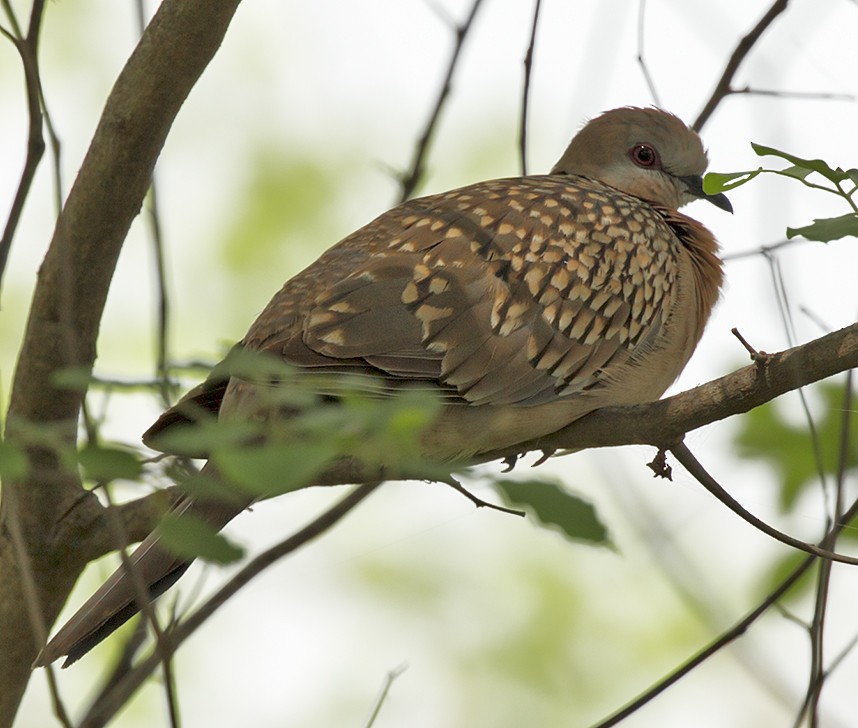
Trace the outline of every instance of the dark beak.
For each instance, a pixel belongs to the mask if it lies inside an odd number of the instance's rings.
[[[714,195],[709,195],[704,192],[702,176],[696,175],[680,177],[680,179],[686,186],[689,193],[700,199],[704,199],[721,209],[732,214],[733,208],[729,200],[722,192]]]

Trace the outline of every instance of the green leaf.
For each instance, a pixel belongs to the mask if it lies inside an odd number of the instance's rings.
[[[27,473],[29,469],[29,464],[25,453],[13,445],[4,441],[0,441],[0,479],[7,479],[12,480],[24,477]]]
[[[157,448],[166,452],[196,456],[210,452],[220,447],[240,444],[260,434],[262,430],[261,425],[250,422],[226,422],[211,419],[199,421],[191,425],[170,427],[156,436],[153,441]]]
[[[751,145],[753,149],[758,156],[774,156],[788,161],[797,167],[803,168],[820,174],[827,179],[833,182],[839,182],[848,178],[848,174],[839,168],[834,169],[821,159],[806,159],[766,146],[753,143]]]
[[[607,529],[598,516],[593,506],[579,497],[568,492],[556,483],[539,480],[520,480],[498,479],[495,484],[507,504],[513,507],[522,507],[533,514],[544,525],[555,528],[570,539],[599,545],[612,546]]]
[[[161,520],[158,527],[158,532],[165,546],[176,555],[187,558],[201,558],[207,561],[222,564],[232,563],[243,556],[243,549],[216,532],[210,525],[199,518],[187,513],[180,516],[168,512]]]
[[[122,448],[88,445],[78,452],[78,462],[83,467],[88,479],[96,481],[107,481],[119,478],[131,480],[138,478],[144,470],[138,456],[133,452]]]
[[[801,167],[793,165],[782,170],[778,170],[777,174],[798,179],[803,180],[814,171],[805,167]]]
[[[787,227],[786,233],[788,238],[802,236],[809,240],[825,242],[849,236],[858,237],[858,213],[849,213],[838,217],[832,218],[814,219],[813,223],[807,226],[796,228]]]
[[[704,192],[709,195],[712,195],[732,190],[748,182],[756,177],[763,172],[762,167],[755,170],[731,173],[726,173],[710,172],[705,175],[703,184]]]
[[[282,494],[310,485],[340,453],[336,443],[329,441],[310,441],[285,444],[275,443],[242,447],[227,447],[212,452],[212,460],[221,474],[230,481],[251,494],[266,497]]]
[[[858,169],[854,168],[851,168],[845,171],[846,174],[853,183],[858,187]]]

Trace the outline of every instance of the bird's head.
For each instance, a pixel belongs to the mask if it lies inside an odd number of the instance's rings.
[[[721,209],[732,212],[732,206],[724,194],[708,195],[703,191],[702,178],[708,163],[706,152],[699,136],[675,115],[656,108],[624,107],[606,112],[588,122],[572,140],[561,158],[552,170],[552,174],[580,175],[600,181],[624,192],[670,209],[676,209],[696,199],[706,199]]]

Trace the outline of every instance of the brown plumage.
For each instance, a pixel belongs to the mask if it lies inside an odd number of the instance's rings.
[[[403,203],[349,236],[284,285],[254,323],[240,345],[249,350],[271,353],[296,366],[302,379],[320,373],[357,372],[388,388],[403,383],[425,386],[440,394],[445,407],[420,444],[431,459],[466,459],[550,434],[596,408],[658,398],[684,368],[702,333],[722,284],[721,265],[712,233],[676,209],[699,197],[730,210],[724,195],[706,196],[700,180],[708,162],[700,138],[676,117],[657,109],[621,108],[592,119],[575,137],[550,174],[489,181]],[[119,569],[43,650],[39,665],[67,654],[73,662],[138,610],[129,578]],[[214,376],[165,413],[143,438],[156,446],[159,433],[191,422],[200,412],[217,413],[222,420],[247,417],[256,404],[256,388],[246,381]],[[132,556],[154,597],[170,586],[188,565],[167,552],[150,535]],[[196,501],[182,504],[220,528],[241,510],[243,505]]]

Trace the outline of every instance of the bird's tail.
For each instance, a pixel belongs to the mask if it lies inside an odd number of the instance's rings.
[[[135,581],[124,565],[119,567],[97,591],[92,595],[47,644],[35,661],[34,667],[47,665],[65,655],[64,668],[75,662],[141,610]],[[129,557],[130,565],[147,589],[147,597],[152,601],[169,589],[191,564],[191,560],[175,555],[162,545],[158,533],[153,531]],[[188,500],[177,505],[173,512],[180,516],[190,514],[219,530],[243,510],[247,504],[210,500]]]

